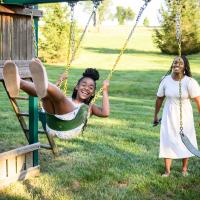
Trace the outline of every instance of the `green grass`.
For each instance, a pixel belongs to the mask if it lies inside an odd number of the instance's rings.
[[[161,54],[153,45],[151,39],[152,30],[140,28],[136,30],[133,38],[130,42],[128,49],[120,62],[116,72],[113,75],[110,87],[110,92],[111,114],[109,118],[104,119],[93,117],[89,122],[88,127],[83,136],[74,139],[69,141],[63,141],[56,139],[59,149],[59,156],[54,158],[50,152],[42,150],[40,155],[41,175],[38,177],[14,184],[0,192],[0,199],[13,200],[13,199],[26,200],[32,199],[37,200],[65,200],[69,199],[82,200],[110,200],[159,199],[199,199],[200,195],[200,171],[199,167],[200,161],[198,158],[191,158],[189,164],[190,176],[185,178],[181,177],[181,160],[173,161],[172,172],[171,178],[163,178],[159,175],[164,172],[163,160],[158,158],[159,142],[159,127],[153,128],[152,123],[156,91],[161,77],[165,74],[171,64],[173,57]],[[85,68],[92,66],[100,70],[101,78],[97,86],[100,87],[103,80],[109,72],[129,31],[128,27],[120,27],[103,29],[99,34],[93,31],[88,32],[78,56],[70,73],[69,79],[70,91]],[[0,114],[1,118],[0,123],[1,130],[0,137],[0,151],[7,150],[22,145],[26,142],[6,97],[1,87],[0,89],[1,100],[0,103]],[[200,82],[200,54],[189,56],[192,71],[195,78]],[[65,68],[60,65],[47,65],[48,72],[50,80],[54,82]],[[199,128],[197,128],[197,134],[198,142],[200,142]],[[197,121],[197,110],[194,105],[196,123]],[[96,103],[100,104],[100,100]]]

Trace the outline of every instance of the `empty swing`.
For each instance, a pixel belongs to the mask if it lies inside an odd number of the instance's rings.
[[[200,158],[200,151],[196,148],[194,146],[189,139],[184,133],[183,126],[182,108],[182,86],[181,79],[179,79],[179,99],[180,117],[180,131],[179,133],[182,141],[188,150],[194,155]],[[178,53],[180,57],[181,55],[181,5],[180,0],[178,0],[177,3],[176,21],[176,37],[178,45]]]

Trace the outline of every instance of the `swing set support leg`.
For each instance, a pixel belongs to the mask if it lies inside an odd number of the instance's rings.
[[[38,142],[38,98],[36,97],[29,96],[29,144],[33,144]],[[38,150],[35,150],[33,153],[33,166],[35,166],[39,165],[39,154]]]

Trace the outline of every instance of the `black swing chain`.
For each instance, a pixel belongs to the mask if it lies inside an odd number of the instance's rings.
[[[33,57],[36,58],[37,58],[38,54],[37,52],[38,48],[38,44],[36,40],[36,36],[35,23],[33,15],[33,9],[31,12],[31,17],[32,31],[32,35],[33,49]]]
[[[96,11],[98,7],[100,4],[100,0],[93,0],[93,6],[94,4],[93,9],[93,13],[94,17],[93,22],[94,20],[93,26],[96,26]]]
[[[113,72],[114,72],[124,52],[127,46],[129,41],[131,38],[138,23],[144,10],[145,10],[148,4],[151,0],[145,0],[145,1],[144,5],[140,8],[137,18],[133,27],[132,28],[131,32],[129,33],[128,37],[125,42],[114,64],[115,65],[113,65],[111,70],[106,79],[107,80],[111,80]],[[99,91],[96,94],[91,103],[95,103],[97,99],[98,99],[101,94],[103,90],[103,87],[101,87]]]
[[[97,0],[92,1],[94,2],[93,11],[88,20],[85,27],[83,32],[76,46],[75,50],[74,50],[69,64],[71,64],[74,59],[75,56],[77,51],[78,50],[81,43],[88,28],[91,20],[93,16],[94,15],[95,15],[97,9],[100,3],[99,0],[95,1]]]

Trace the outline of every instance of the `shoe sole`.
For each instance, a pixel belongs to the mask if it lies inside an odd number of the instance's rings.
[[[12,97],[17,97],[19,95],[20,85],[20,78],[18,73],[18,69],[16,65],[11,61],[6,61],[4,64],[3,71],[3,75],[6,88],[11,98]]]
[[[47,95],[48,80],[45,68],[43,67],[42,63],[35,59],[33,60],[32,60],[29,66],[29,67],[32,77],[35,87],[36,91],[38,97],[43,98]]]

